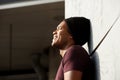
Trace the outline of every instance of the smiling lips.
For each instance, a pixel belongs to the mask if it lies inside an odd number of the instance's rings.
[[[55,34],[53,37],[53,42],[57,37]]]

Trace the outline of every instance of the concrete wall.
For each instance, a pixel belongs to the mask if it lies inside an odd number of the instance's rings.
[[[92,37],[91,37],[93,41],[90,41],[94,43],[93,44],[93,50],[102,38],[113,23],[120,13],[120,0],[65,0],[65,17],[78,16],[84,16],[90,19],[92,24]],[[120,80],[120,75],[119,77],[120,71],[120,63],[119,65],[120,59],[120,47],[119,43],[120,39],[119,35],[120,33],[120,26],[119,28],[120,23],[120,19],[119,19],[114,26],[106,38],[97,50],[98,55],[100,63],[100,79],[103,80]]]

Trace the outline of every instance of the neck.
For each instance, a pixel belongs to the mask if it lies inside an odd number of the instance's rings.
[[[70,46],[74,45],[74,43],[73,39],[70,38],[70,40],[68,40],[67,44],[63,45],[65,46],[59,49],[60,50],[60,54],[63,58],[65,54],[69,47],[72,47]]]
[[[63,58],[67,50],[60,50],[60,54]]]
[[[63,49],[60,49],[60,54],[63,58],[68,48],[72,46],[74,44],[72,44],[67,46]]]

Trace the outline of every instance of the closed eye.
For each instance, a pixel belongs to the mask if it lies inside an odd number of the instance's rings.
[[[58,25],[57,30],[62,30],[62,28],[63,27],[59,26]]]

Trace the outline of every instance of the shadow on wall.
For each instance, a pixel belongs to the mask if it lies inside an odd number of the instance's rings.
[[[48,59],[50,58],[48,58],[49,56],[48,52],[49,54],[49,48],[45,48],[43,52],[44,53],[33,53],[32,56],[33,68],[35,71],[38,77],[38,80],[48,80],[48,73],[47,75],[48,71],[48,69],[49,65],[48,67],[49,61]]]
[[[92,64],[93,76],[93,80],[100,80],[100,68],[99,61],[99,57],[97,52],[95,52],[94,55],[91,56]]]
[[[100,80],[100,68],[99,57],[97,52],[93,52],[95,53],[91,56],[90,55],[92,62],[92,68],[93,72],[92,70],[93,74],[92,72],[94,80]],[[91,24],[90,33],[90,37],[88,43],[89,54],[91,54],[93,50],[93,37],[92,26]]]
[[[58,55],[60,54],[57,53],[59,53],[58,49],[54,48],[50,46],[49,46],[45,48],[42,53],[34,53],[31,55],[33,64],[33,69],[35,70],[38,80],[54,80],[54,79],[56,75],[57,70],[59,66],[61,58],[62,57]]]

